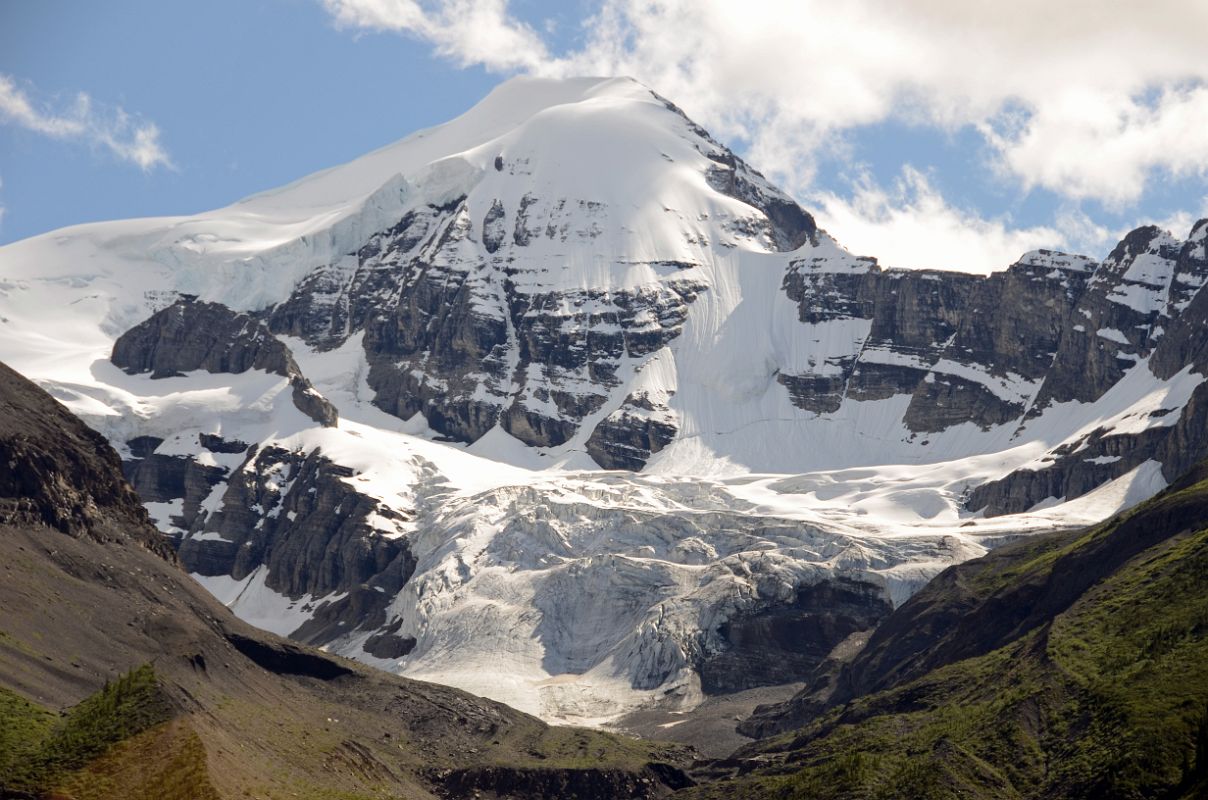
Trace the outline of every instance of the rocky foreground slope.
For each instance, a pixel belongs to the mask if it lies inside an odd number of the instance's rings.
[[[0,364],[0,648],[0,796],[146,799],[251,797],[452,798],[497,793],[526,798],[658,797],[687,782],[675,764],[685,756],[670,748],[583,730],[555,729],[500,704],[439,686],[402,679],[293,644],[242,623],[182,572],[121,475],[118,456],[104,441],[38,388]]]
[[[1156,492],[1204,455],[1208,220],[1181,238],[1154,228],[1137,229],[1103,260],[1037,250],[993,276],[893,269],[846,251],[798,205],[664,99],[630,80],[516,80],[507,82],[463,116],[342,166],[204,215],[83,226],[0,248],[0,353],[105,435],[187,569],[248,622],[384,668],[481,692],[547,718],[597,724],[650,705],[689,710],[706,696],[784,681],[787,672],[810,669],[847,635],[869,629],[941,570],[1019,535],[1095,522]]]

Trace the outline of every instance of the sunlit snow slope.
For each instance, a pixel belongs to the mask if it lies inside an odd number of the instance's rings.
[[[792,679],[848,634],[869,627],[944,566],[978,555],[1003,537],[1100,519],[1161,489],[1167,479],[1206,454],[1207,222],[1182,241],[1151,227],[1132,232],[1103,262],[1039,250],[992,277],[892,270],[847,252],[790,199],[663,99],[628,79],[508,81],[463,116],[349,163],[207,214],[78,226],[0,248],[0,359],[30,376],[112,440],[160,527],[179,541],[182,560],[208,588],[250,622],[405,674],[458,685],[552,719],[600,723],[648,703],[690,707],[703,695]]]

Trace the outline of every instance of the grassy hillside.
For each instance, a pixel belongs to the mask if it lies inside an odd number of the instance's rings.
[[[149,664],[120,677],[60,717],[2,688],[0,694],[0,794],[52,795],[84,800],[88,798],[155,798],[159,800],[207,800],[218,797],[208,779],[203,748],[187,724],[168,724],[176,714]]]
[[[1208,480],[1192,477],[1128,514],[1077,536],[1062,535],[1027,543],[961,568],[901,613],[915,624],[934,628],[932,641],[906,662],[934,665],[916,676],[908,666],[869,667],[913,638],[905,625],[866,660],[863,680],[889,685],[833,708],[801,729],[751,746],[740,760],[716,767],[718,783],[689,792],[695,798],[1183,798],[1208,797]],[[996,624],[968,624],[988,609],[996,610]],[[963,658],[952,655],[989,648],[987,652]]]

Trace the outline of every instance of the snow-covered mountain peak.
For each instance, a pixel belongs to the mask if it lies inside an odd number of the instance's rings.
[[[493,233],[486,224],[510,226],[504,239],[522,237],[532,244],[525,257],[561,260],[564,266],[539,281],[600,288],[651,281],[652,275],[617,266],[642,261],[701,262],[710,245],[762,250],[796,247],[814,230],[813,221],[788,198],[739,161],[663,99],[630,78],[539,79],[516,78],[506,82],[456,120],[409,136],[360,158],[222,208],[193,216],[85,225],[10,245],[4,255],[11,270],[44,277],[58,267],[79,273],[82,251],[103,271],[135,264],[149,287],[185,292],[241,310],[258,310],[284,301],[304,275],[358,251],[365,241],[414,210],[464,200],[464,238],[483,244]],[[517,214],[551,234],[534,237],[516,221]],[[565,245],[568,237],[591,241],[590,256]],[[110,327],[126,326],[133,318],[121,313]]]
[[[708,184],[707,175],[735,169],[733,156],[662,98],[630,78],[586,78],[559,80],[521,77],[507,81],[456,120],[414,134],[346,164],[311,175],[282,188],[261,193],[199,218],[219,226],[242,222],[280,229],[271,240],[233,235],[225,252],[244,256],[339,225],[346,217],[363,213],[376,221],[386,206],[395,215],[420,202],[440,204],[441,195],[466,194],[471,219],[480,221],[496,202],[515,210],[527,199],[581,203],[593,229],[608,233],[597,243],[634,257],[635,245],[663,254],[687,237],[703,238],[706,227],[699,223],[719,214],[724,218],[749,216],[752,209]],[[787,204],[790,200],[740,164],[742,177]],[[210,255],[222,252],[221,239],[211,239]],[[667,223],[668,214],[681,222]]]
[[[514,79],[457,119],[295,183],[202,215],[79,226],[0,248],[0,358],[35,379],[112,440],[161,526],[179,540],[183,562],[250,620],[394,670],[455,682],[557,719],[598,720],[660,697],[689,705],[706,692],[773,680],[734,654],[742,629],[835,613],[835,595],[814,588],[839,580],[850,616],[809,630],[860,630],[935,572],[1013,534],[1099,519],[1150,494],[1208,452],[1207,225],[1185,242],[1152,228],[1138,229],[1103,261],[1040,249],[992,276],[882,268],[841,248],[802,208],[669,103],[631,79]],[[760,663],[805,665],[832,642],[772,654]]]
[[[517,77],[502,83],[468,111],[451,121],[414,133],[350,162],[310,175],[283,187],[259,193],[234,204],[231,208],[270,216],[300,213],[309,216],[326,209],[345,208],[363,201],[394,175],[415,175],[429,165],[450,157],[463,157],[513,132],[538,115],[562,107],[569,107],[583,113],[584,106],[595,100],[612,103],[637,102],[650,97],[649,90],[629,78],[578,78],[561,80],[526,77]],[[480,168],[486,168],[493,156],[484,152],[466,159]]]

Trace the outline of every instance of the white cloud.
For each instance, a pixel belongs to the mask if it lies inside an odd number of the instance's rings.
[[[937,268],[984,274],[1005,268],[1025,252],[1042,247],[1059,248],[1068,245],[1069,237],[1057,228],[1043,227],[1013,229],[1003,220],[988,220],[949,205],[921,172],[907,165],[891,188],[883,188],[866,176],[858,182],[851,197],[843,197],[833,193],[818,193],[810,205],[815,208],[827,231],[853,252],[878,256],[885,266],[912,268]]]
[[[67,107],[57,111],[40,107],[8,76],[0,74],[0,120],[55,139],[79,140],[103,147],[119,158],[137,165],[146,172],[160,166],[171,168],[171,160],[159,141],[160,131],[154,123],[134,118],[120,108],[99,108],[86,93],[79,93]]]
[[[812,148],[802,147],[858,126],[894,119],[951,129],[968,124],[979,127],[998,150],[1002,166],[1027,187],[1042,186],[1073,199],[1096,198],[1116,205],[1137,200],[1155,167],[1177,174],[1203,174],[1208,157],[1208,59],[1204,55],[1202,31],[1208,30],[1208,4],[1197,0],[1158,0],[1144,4],[1098,0],[1023,0],[1010,4],[939,0],[903,3],[880,0],[827,3],[816,0],[766,0],[761,3],[606,0],[583,49],[545,67],[548,71],[635,74],[725,136],[748,139],[755,160],[788,183],[808,181]],[[1157,102],[1143,102],[1144,95],[1157,95]]]
[[[494,71],[535,70],[550,57],[540,37],[526,25],[508,16],[506,0],[446,0],[427,4],[414,0],[322,0],[324,6],[340,26],[410,34],[431,42],[439,54],[463,66],[481,65]]]
[[[442,54],[462,64],[479,64],[494,70],[565,74],[630,74],[668,96],[722,137],[747,139],[755,161],[789,184],[808,184],[813,150],[830,134],[892,118],[948,127],[978,125],[1000,153],[1002,167],[1029,187],[1041,186],[1072,198],[1096,198],[1116,204],[1137,200],[1150,173],[1159,168],[1177,175],[1203,174],[1208,152],[1208,65],[1201,32],[1208,30],[1208,4],[1198,0],[1063,0],[1020,0],[1014,3],[970,3],[965,0],[853,0],[841,4],[812,0],[763,0],[757,3],[716,0],[603,0],[598,13],[586,22],[582,48],[553,58],[538,34],[510,14],[505,0],[322,0],[338,21],[349,26],[405,31],[431,41]],[[1016,109],[1016,124],[1004,129],[1006,109]]]
[[[1061,101],[1039,108],[1020,132],[1004,135],[986,126],[986,134],[1002,153],[1002,167],[1019,177],[1027,188],[1041,186],[1072,198],[1096,198],[1118,209],[1138,200],[1152,175],[1208,177],[1208,85],[1165,87],[1155,101],[1111,93],[1070,90]]]
[[[1180,210],[1152,223],[1163,229],[1170,231],[1177,237],[1187,236],[1193,225],[1200,220],[1208,218],[1208,194],[1201,199],[1198,209],[1192,210]]]
[[[1163,176],[1208,178],[1208,72],[1202,33],[1208,29],[1208,3],[1198,0],[1017,0],[1011,4],[961,0],[849,0],[840,4],[821,0],[600,0],[597,13],[584,22],[579,46],[555,54],[536,31],[514,18],[505,0],[322,0],[341,25],[400,31],[425,39],[458,64],[548,75],[631,75],[677,103],[725,141],[740,142],[753,164],[800,197],[816,197],[823,222],[856,248],[890,256],[894,263],[915,264],[927,256],[914,245],[926,234],[950,264],[963,252],[968,270],[1006,265],[1031,245],[1094,244],[1111,233],[1077,210],[1077,203],[1092,198],[1122,212],[1142,198],[1146,185]],[[947,205],[922,176],[908,171],[889,192],[865,182],[848,198],[818,193],[814,168],[821,154],[842,152],[846,133],[890,120],[954,131],[969,125],[984,134],[993,160],[981,166],[1023,190],[1048,189],[1072,204],[1049,227],[1014,229],[1008,220],[986,220]]]
[[[858,178],[849,196],[826,191],[815,192],[805,202],[826,230],[854,253],[876,256],[884,266],[917,269],[926,268],[947,269],[980,274],[1002,270],[1030,250],[1045,248],[1103,258],[1133,228],[1150,223],[1179,237],[1186,236],[1196,221],[1208,217],[1208,195],[1203,198],[1196,209],[1182,210],[1158,219],[1135,217],[1128,225],[1108,226],[1097,222],[1073,204],[1057,211],[1051,224],[1023,228],[1013,227],[1009,218],[988,219],[975,212],[950,205],[924,174],[907,164],[890,187],[883,187],[866,174]]]

